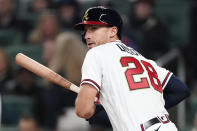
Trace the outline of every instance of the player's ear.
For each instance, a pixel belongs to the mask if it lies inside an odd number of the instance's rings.
[[[112,28],[111,26],[110,34],[111,39],[112,38],[117,35],[118,31],[117,27],[113,26]]]

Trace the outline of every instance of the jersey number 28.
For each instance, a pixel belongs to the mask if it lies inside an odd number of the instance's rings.
[[[160,92],[162,92],[162,89],[160,81],[159,81],[157,73],[154,68],[151,64],[147,62],[142,60],[140,61],[133,57],[122,57],[120,61],[122,66],[125,67],[130,66],[127,64],[132,63],[135,65],[135,68],[128,68],[125,73],[129,86],[131,90],[147,88],[151,87],[149,85],[148,78],[150,81],[150,82],[154,89]],[[144,70],[142,66],[144,66],[146,71],[148,72],[148,77],[146,77],[140,78],[140,81],[135,81],[134,77],[137,75],[143,74],[144,72]]]

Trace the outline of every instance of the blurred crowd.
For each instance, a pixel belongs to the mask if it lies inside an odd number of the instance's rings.
[[[50,68],[70,81],[79,86],[81,78],[81,67],[88,48],[81,39],[81,34],[84,32],[77,32],[72,28],[74,24],[80,22],[83,14],[83,6],[82,1],[72,0],[0,0],[0,92],[3,101],[2,112],[2,126],[15,126],[17,125],[20,131],[40,131],[42,127],[44,129],[58,130],[58,124],[60,120],[60,116],[68,116],[67,112],[71,110],[71,113],[74,109],[74,103],[76,94],[55,84],[46,81],[27,70],[14,64],[14,56],[20,51],[29,52],[25,55],[36,56],[34,60],[37,60],[46,66]],[[172,48],[171,34],[168,26],[155,11],[156,3],[154,0],[137,0],[129,2],[130,6],[129,13],[123,15],[124,24],[122,41],[138,51],[146,57],[151,59],[156,60],[169,52]],[[179,49],[185,61],[186,67],[186,82],[191,89],[195,91],[195,85],[197,85],[197,75],[196,71],[197,63],[195,59],[196,54],[197,8],[197,0],[188,0],[187,2],[191,5],[189,9],[190,31],[188,42],[184,44],[188,46],[180,46],[174,47]],[[17,97],[28,98],[29,102],[31,101],[31,111],[19,113],[23,115],[13,116],[17,114],[3,113],[9,111],[9,103],[4,102],[6,97],[3,96],[11,96],[15,102]],[[110,127],[109,123],[104,123],[104,122],[97,125],[88,125],[88,129],[93,131],[109,131]],[[101,5],[110,7],[114,7],[114,4],[112,0],[96,0],[91,6]],[[166,65],[176,74],[174,63]],[[85,120],[78,124],[85,124],[84,129],[87,127]],[[12,116],[16,120],[12,120],[8,117]],[[38,54],[37,48],[41,50]],[[78,125],[73,122],[73,126]]]

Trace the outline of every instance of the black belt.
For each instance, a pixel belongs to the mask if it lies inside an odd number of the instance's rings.
[[[159,123],[163,123],[164,124],[169,122],[170,121],[167,115],[160,117],[156,117],[152,119],[151,119],[144,123],[139,126],[141,126],[141,130],[144,131],[153,125]],[[163,120],[163,117],[167,118],[165,119],[167,120]]]

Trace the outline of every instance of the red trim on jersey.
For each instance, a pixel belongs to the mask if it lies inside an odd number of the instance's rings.
[[[98,92],[96,96],[97,98],[96,103],[99,104],[100,104],[99,95],[99,94]]]
[[[140,126],[142,131],[145,131],[142,123]]]
[[[156,118],[160,119],[158,120],[164,124],[171,122],[170,121],[167,115],[165,113],[166,121],[164,121],[159,117]]]
[[[96,86],[100,91],[100,86],[94,81],[90,79],[85,79],[80,82],[82,83],[86,81],[93,83],[95,86],[96,84]]]
[[[168,73],[165,78],[162,84],[162,88],[163,87],[167,80],[171,72],[168,72]]]
[[[84,21],[78,24],[83,24],[81,25],[85,24],[96,25],[111,25],[109,24],[104,22],[96,21]]]
[[[81,81],[81,83],[85,82],[84,83],[87,81],[93,83],[100,91],[100,87],[97,83],[90,79],[85,79]],[[97,99],[96,103],[99,104],[100,104],[99,97],[99,93],[96,95]],[[88,84],[89,84],[89,83],[88,82]]]

